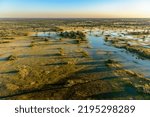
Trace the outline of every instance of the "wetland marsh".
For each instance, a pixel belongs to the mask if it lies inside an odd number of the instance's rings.
[[[0,99],[22,99],[26,100],[28,99],[33,100],[37,99],[52,100],[80,100],[78,99],[87,100],[94,100],[123,99],[127,100],[150,99],[150,19],[1,19],[0,22]]]

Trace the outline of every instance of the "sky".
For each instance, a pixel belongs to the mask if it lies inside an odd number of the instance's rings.
[[[0,18],[150,18],[150,0],[0,0]]]

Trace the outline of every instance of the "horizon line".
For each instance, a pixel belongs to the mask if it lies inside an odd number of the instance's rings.
[[[141,17],[127,17],[129,18],[125,17],[109,17],[111,18],[107,17],[96,17],[98,18],[94,17],[96,18],[90,17],[81,18],[79,17],[63,17],[65,18],[59,17],[51,17],[53,18],[45,17],[0,17],[0,19],[150,19],[150,16],[149,18],[147,17],[144,18],[144,17],[139,18]]]

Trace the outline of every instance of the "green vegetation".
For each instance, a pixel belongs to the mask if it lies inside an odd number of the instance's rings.
[[[68,38],[77,39],[77,43],[79,41],[86,41],[86,37],[85,33],[84,33],[80,31],[74,32],[76,31],[69,31],[71,32],[64,31],[66,32],[62,32],[59,34],[61,37]]]

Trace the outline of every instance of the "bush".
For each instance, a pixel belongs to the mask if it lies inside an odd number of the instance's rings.
[[[12,55],[10,55],[7,59],[11,61],[14,60],[18,59],[17,58],[16,56]]]
[[[86,37],[85,33],[84,33],[80,31],[76,31],[78,32],[70,31],[71,32],[64,31],[66,32],[61,32],[59,35],[62,37],[66,38],[79,39],[82,41],[86,41]]]

